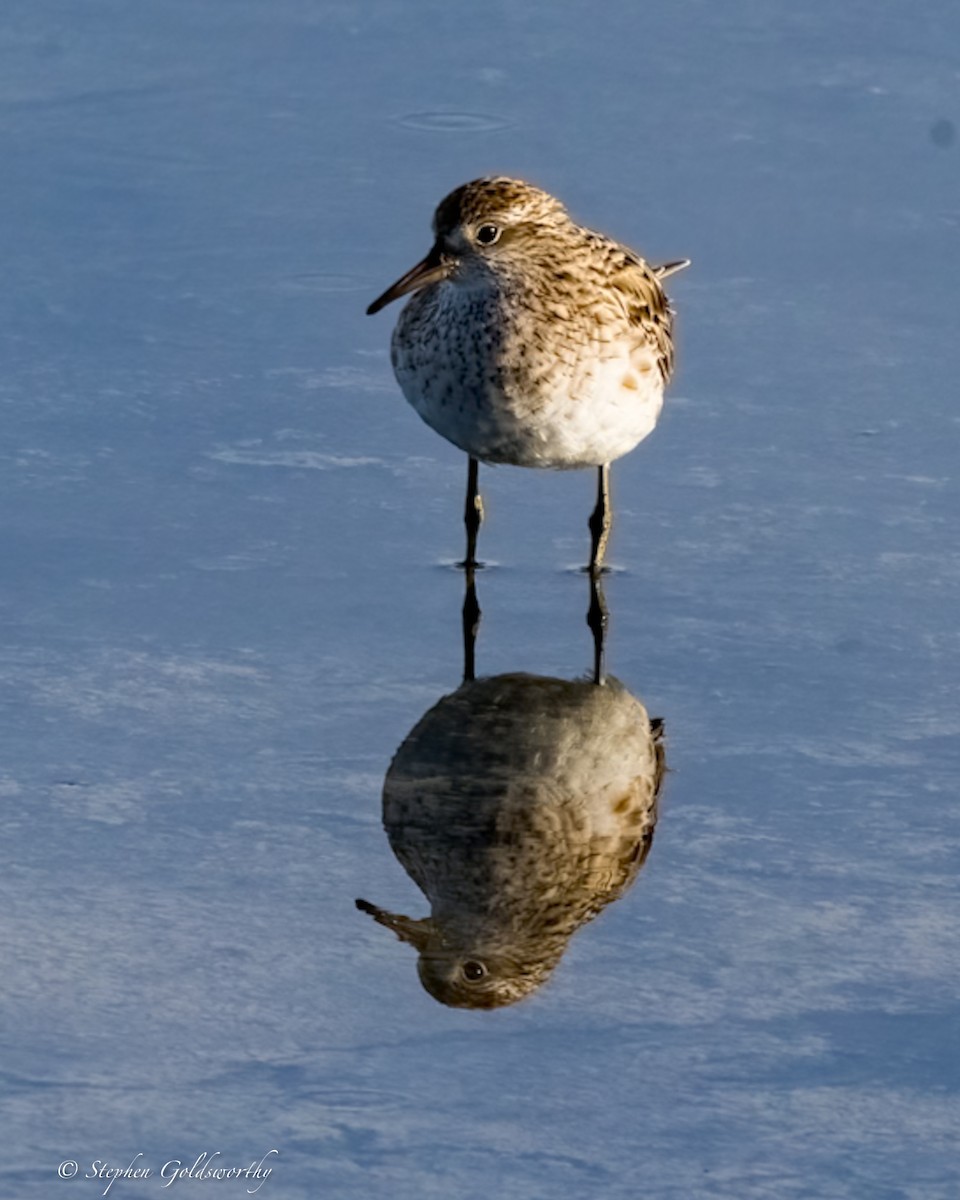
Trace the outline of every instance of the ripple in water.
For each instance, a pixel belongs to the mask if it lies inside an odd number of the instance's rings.
[[[408,128],[432,132],[451,133],[489,132],[507,128],[513,123],[509,120],[493,114],[457,111],[421,112],[401,115],[395,118],[396,123]]]

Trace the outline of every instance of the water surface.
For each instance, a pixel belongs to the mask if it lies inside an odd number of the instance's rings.
[[[955,6],[782,4],[564,5],[319,5],[300,0],[138,4],[10,0],[0,20],[2,524],[2,852],[4,1196],[101,1195],[91,1164],[147,1162],[153,1178],[116,1183],[110,1196],[157,1195],[162,1164],[213,1153],[242,1166],[279,1150],[262,1197],[782,1197],[951,1200],[958,1192],[958,659],[956,250],[959,229]],[[678,374],[657,433],[615,468],[609,666],[667,727],[669,764],[654,849],[634,889],[575,937],[548,985],[526,1002],[494,1013],[446,1010],[421,990],[409,953],[352,906],[358,895],[403,912],[423,902],[392,856],[380,824],[380,788],[392,754],[422,713],[460,682],[461,512],[465,465],[399,398],[386,356],[392,313],[367,320],[363,307],[428,248],[431,209],[450,187],[490,170],[524,175],[562,196],[577,216],[661,260],[689,255],[695,267],[670,283],[679,316]],[[591,667],[583,562],[592,478],[486,469],[478,670],[579,677]],[[243,1196],[238,1182],[194,1186]],[[71,1158],[81,1178],[56,1179]]]

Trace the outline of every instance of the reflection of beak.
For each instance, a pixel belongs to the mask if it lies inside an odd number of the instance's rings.
[[[419,920],[396,914],[390,913],[363,899],[357,899],[355,903],[357,908],[371,916],[376,922],[393,931],[400,940],[412,945],[420,952],[424,951],[430,939],[432,924],[429,918]]]
[[[391,302],[422,287],[445,280],[455,268],[456,260],[444,254],[439,243],[435,243],[429,254],[370,304],[366,311],[368,315],[375,314]]]

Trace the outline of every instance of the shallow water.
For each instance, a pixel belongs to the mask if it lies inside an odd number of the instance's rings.
[[[110,1196],[157,1195],[164,1163],[217,1153],[232,1167],[278,1152],[261,1196],[786,1197],[951,1200],[958,1193],[958,655],[956,250],[959,226],[955,6],[851,5],[647,5],[530,4],[518,9],[433,3],[318,6],[305,0],[89,5],[13,0],[0,17],[2,526],[2,1062],[0,1195],[102,1195],[91,1164],[148,1164],[152,1178],[116,1182]],[[695,265],[669,287],[679,314],[679,370],[657,433],[616,467],[609,668],[666,724],[669,766],[653,850],[633,890],[577,935],[547,986],[521,1005],[490,1014],[444,1009],[420,989],[411,952],[353,908],[356,895],[420,916],[427,905],[393,857],[380,824],[380,788],[393,752],[423,713],[459,683],[463,457],[428,431],[397,395],[386,352],[393,311],[368,320],[363,307],[427,249],[431,208],[450,186],[489,170],[525,175],[562,196],[576,215],[660,260],[690,255]],[[581,676],[591,668],[584,561],[592,478],[485,469],[478,672]],[[200,1184],[239,1197],[251,1184]],[[69,1158],[81,1180],[56,1179]]]

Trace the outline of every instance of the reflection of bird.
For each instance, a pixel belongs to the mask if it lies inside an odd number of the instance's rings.
[[[652,844],[658,794],[664,769],[660,721],[650,721],[642,704],[614,679],[603,686],[521,674],[510,674],[465,683],[425,714],[398,750],[386,777],[383,798],[383,821],[394,853],[431,903],[431,917],[419,920],[390,913],[359,899],[357,905],[418,950],[420,981],[435,998],[452,1006],[490,1008],[516,1002],[540,986],[558,962],[572,933],[630,887]]]
[[[593,536],[591,568],[601,565],[610,525],[608,463],[632,450],[656,426],[673,363],[672,318],[661,280],[688,264],[685,260],[653,268],[630,249],[574,223],[558,199],[526,183],[504,177],[475,180],[453,191],[439,204],[433,220],[435,243],[429,254],[368,307],[371,314],[407,293],[416,292],[401,314],[393,336],[392,360],[403,394],[426,422],[470,457],[467,504],[468,562],[473,560],[482,507],[477,489],[477,461],[552,468],[599,467],[598,500],[590,523]]]

